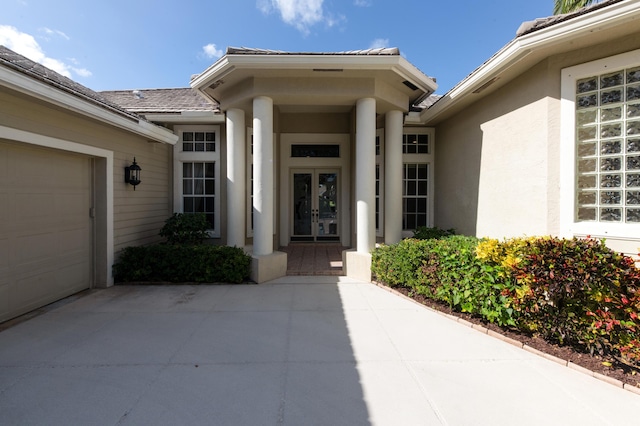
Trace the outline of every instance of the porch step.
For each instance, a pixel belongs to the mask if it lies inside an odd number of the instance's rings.
[[[279,251],[287,253],[287,275],[322,275],[339,276],[343,274],[342,250],[348,249],[339,244],[323,243],[292,243],[286,247],[280,247]]]

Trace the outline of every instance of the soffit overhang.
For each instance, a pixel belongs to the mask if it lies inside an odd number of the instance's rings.
[[[437,89],[437,84],[405,59],[398,55],[290,54],[255,54],[227,54],[191,81],[191,86],[204,96],[219,103],[222,111],[231,108],[250,109],[250,100],[256,96],[268,96],[274,99],[274,104],[283,108],[308,108],[314,106],[325,109],[333,105],[339,109],[349,105],[353,106],[357,100],[363,97],[374,97],[378,102],[378,112],[383,113],[390,109],[399,109],[406,111]]]
[[[462,111],[467,107],[499,89],[546,58],[615,40],[630,34],[637,33],[640,26],[640,0],[629,0],[620,2],[521,36],[514,39],[444,95],[432,106],[421,113],[416,123],[433,126]]]

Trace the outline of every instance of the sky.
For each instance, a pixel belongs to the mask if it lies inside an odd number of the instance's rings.
[[[405,58],[428,76],[436,78],[439,87],[436,93],[443,95],[514,38],[517,30],[522,22],[552,15],[554,0],[461,0],[454,2],[426,0],[98,0],[0,0],[0,44],[50,68],[96,91],[188,87],[191,76],[202,72],[224,55],[227,47],[244,47],[299,52],[337,52],[385,47],[398,47]]]

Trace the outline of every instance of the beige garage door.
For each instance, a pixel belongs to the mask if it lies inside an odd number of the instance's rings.
[[[89,287],[91,283],[91,265],[92,253],[90,208],[91,198],[91,164],[89,158],[61,151],[34,147],[0,139],[0,322],[30,311]]]

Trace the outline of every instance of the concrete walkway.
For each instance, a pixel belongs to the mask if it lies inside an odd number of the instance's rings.
[[[515,347],[449,319],[380,288],[343,277],[309,277],[291,276],[264,285],[115,287],[98,290],[0,332],[0,425],[449,425],[630,425],[639,423],[640,396],[598,380]]]

